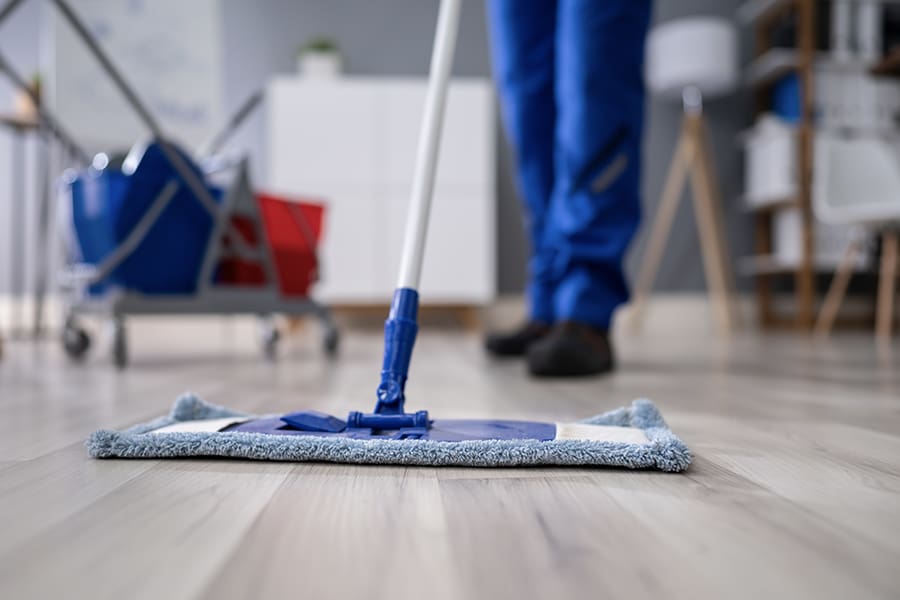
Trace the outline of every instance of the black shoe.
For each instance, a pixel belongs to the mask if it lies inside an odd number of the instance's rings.
[[[491,334],[486,337],[485,348],[490,354],[500,357],[509,357],[524,356],[530,345],[541,339],[550,332],[550,328],[547,324],[535,321],[529,321],[513,332],[502,334]]]
[[[585,324],[574,322],[560,322],[543,339],[531,345],[528,350],[528,368],[532,375],[542,377],[570,377],[602,374],[611,371],[614,365],[613,352],[607,331],[593,328]]]

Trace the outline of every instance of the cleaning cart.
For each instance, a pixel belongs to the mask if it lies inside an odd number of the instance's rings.
[[[324,327],[323,348],[330,356],[338,350],[339,334],[327,308],[310,297],[310,288],[318,276],[317,244],[321,233],[324,208],[319,204],[252,192],[246,158],[236,165],[232,183],[225,189],[208,186],[206,190],[213,199],[216,211],[210,215],[164,157],[158,143],[132,151],[121,169],[101,164],[66,176],[66,203],[70,209],[75,260],[64,271],[62,280],[69,299],[62,342],[68,356],[80,359],[90,347],[90,339],[78,320],[88,314],[110,316],[113,326],[113,356],[116,366],[124,367],[128,360],[125,320],[130,315],[251,313],[266,318],[276,314],[317,317]],[[271,318],[264,319],[262,348],[269,358],[275,355],[279,336]]]
[[[131,315],[208,314],[248,313],[268,317],[277,314],[316,317],[324,327],[323,347],[328,355],[336,353],[340,337],[327,308],[311,299],[308,291],[318,275],[317,244],[322,228],[323,206],[253,192],[246,159],[230,165],[234,173],[228,186],[214,186],[211,172],[172,142],[66,0],[52,1],[151,134],[149,143],[136,145],[125,158],[97,155],[89,168],[65,176],[65,204],[71,217],[71,250],[74,260],[64,271],[61,284],[70,293],[63,337],[64,350],[73,358],[85,356],[91,341],[78,319],[85,314],[108,315],[113,323],[113,357],[117,366],[124,367],[128,360],[125,318]],[[203,151],[211,156],[260,102],[261,94],[254,94]],[[265,354],[274,355],[279,335],[269,317],[262,337]],[[43,110],[41,116],[51,124],[55,121]]]

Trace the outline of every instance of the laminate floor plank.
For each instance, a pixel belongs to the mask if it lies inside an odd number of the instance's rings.
[[[464,597],[453,561],[444,506],[434,469],[363,466],[299,465],[276,493],[263,516],[247,534],[204,595],[209,598],[289,597],[301,591],[310,598],[408,598],[425,596],[439,600]]]
[[[54,597],[145,598],[149,600],[170,596],[175,592],[182,597],[194,597],[212,579],[226,557],[263,510],[288,473],[289,468],[283,464],[185,460],[156,464],[135,478],[129,486],[121,486],[53,527],[22,543],[0,560],[0,598],[50,598]]]
[[[425,329],[416,345],[407,406],[446,418],[489,417],[557,421],[583,418],[650,397],[697,458],[684,475],[619,469],[446,469],[214,460],[91,460],[81,444],[95,428],[123,428],[165,413],[177,395],[190,390],[212,402],[250,412],[277,413],[307,407],[339,414],[373,406],[382,346],[380,333],[348,333],[336,362],[323,358],[314,335],[286,339],[278,361],[262,360],[249,324],[158,320],[134,324],[131,366],[119,373],[100,354],[81,365],[69,363],[55,343],[8,342],[0,372],[0,598],[130,598],[367,597],[376,599],[535,598],[897,598],[900,592],[900,396],[900,347],[891,355],[878,351],[868,335],[839,335],[826,345],[790,335],[645,335],[618,339],[620,369],[609,378],[539,382],[526,377],[521,362],[488,359],[477,336]]]
[[[18,462],[0,475],[0,524],[0,557],[16,551],[22,543],[35,536],[52,529],[106,495],[133,481],[158,462],[151,460],[136,461],[132,463],[88,461],[84,460],[85,452],[83,445],[79,442],[63,450],[55,451],[36,459]]]

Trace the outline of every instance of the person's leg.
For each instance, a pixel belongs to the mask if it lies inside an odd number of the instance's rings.
[[[644,111],[643,63],[645,39],[651,10],[650,0],[559,0],[556,93],[558,112],[556,134],[556,179],[545,236],[555,249],[554,266],[561,280],[553,301],[557,319],[582,322],[598,328],[608,329],[614,308],[627,300],[628,293],[623,270],[624,253],[638,226],[640,213],[640,158]]]
[[[551,278],[550,255],[543,245],[546,214],[554,184],[553,140],[556,117],[554,83],[557,0],[488,0],[487,8],[494,75],[496,80],[506,132],[514,149],[519,189],[524,201],[526,228],[531,244],[528,290],[529,313],[532,320],[548,324],[554,322],[553,305],[554,283]]]
[[[623,271],[624,253],[639,224],[640,157],[644,110],[643,66],[644,44],[651,11],[651,0],[559,0],[556,74],[555,185],[547,215],[544,244],[553,249],[552,274],[558,280],[552,309],[558,322],[575,323],[602,335],[593,348],[606,355],[590,362],[591,347],[577,344],[570,347],[557,340],[556,356],[550,339],[544,341],[535,361],[549,364],[531,365],[537,374],[572,374],[607,371],[613,365],[606,335],[615,308],[627,300],[628,291]],[[562,328],[559,338],[579,338],[578,328]],[[588,360],[581,367],[578,356]]]

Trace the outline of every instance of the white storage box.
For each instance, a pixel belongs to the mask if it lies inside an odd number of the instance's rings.
[[[745,201],[749,208],[757,208],[786,201],[795,197],[797,193],[797,136],[794,128],[772,115],[764,115],[744,138],[745,160]]]
[[[859,61],[837,61],[830,58],[817,61],[814,70],[815,93],[814,98],[817,127],[824,129],[850,129],[859,132],[882,132],[897,130],[897,117],[900,112],[900,81],[881,77],[874,77],[868,73],[868,66]]]
[[[774,263],[784,267],[798,267],[802,261],[802,223],[800,210],[796,208],[789,208],[778,211],[773,217],[772,246]],[[817,219],[815,223],[814,235],[815,249],[813,263],[816,269],[824,271],[833,270],[838,266],[854,233],[850,226],[827,224]],[[867,253],[859,253],[856,268],[861,269],[867,268],[869,260]]]

